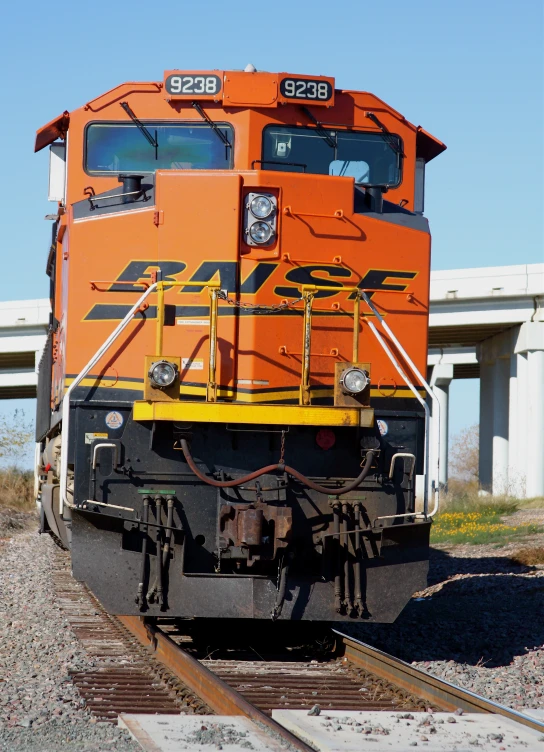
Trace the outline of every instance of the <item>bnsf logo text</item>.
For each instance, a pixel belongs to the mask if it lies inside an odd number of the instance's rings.
[[[345,287],[358,287],[362,289],[404,291],[408,285],[399,280],[413,280],[417,275],[416,271],[381,269],[369,269],[363,277],[358,278],[351,269],[337,265],[315,263],[291,268],[275,283],[273,276],[280,264],[272,262],[261,262],[256,264],[246,277],[241,278],[238,262],[226,261],[203,261],[187,281],[205,283],[219,280],[222,289],[228,290],[229,295],[255,295],[270,281],[270,293],[275,299],[263,303],[277,303],[279,299],[299,297],[301,285],[325,285],[336,289],[317,291],[314,298],[330,298],[340,295]],[[142,293],[142,287],[137,282],[150,282],[153,272],[161,269],[166,291],[168,281],[180,281],[187,270],[187,264],[181,261],[132,260],[123,270],[106,291],[120,293]],[[130,303],[125,304],[100,303],[93,306],[84,320],[121,320],[131,307]],[[208,313],[208,305],[178,305],[176,300],[175,316],[199,316]],[[204,291],[204,287],[188,286],[176,288],[175,295],[194,295]],[[221,310],[219,315],[238,315],[238,311],[229,307]],[[155,308],[151,306],[146,312],[146,317],[154,317]],[[242,315],[252,315],[251,309],[247,309]],[[126,284],[133,281],[134,285]]]

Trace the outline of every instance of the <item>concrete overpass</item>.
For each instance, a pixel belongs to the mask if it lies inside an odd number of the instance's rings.
[[[447,425],[449,386],[453,378],[480,378],[480,483],[482,488],[496,495],[506,493],[521,497],[544,496],[544,264],[536,264],[433,272],[431,276],[429,351],[430,381],[442,407],[440,480],[444,484],[447,480]]]
[[[36,397],[37,369],[46,339],[49,324],[50,306],[49,299],[0,302],[0,399]]]
[[[480,481],[483,488],[495,494],[510,493],[521,497],[544,496],[544,264],[532,264],[432,272],[429,344],[429,380],[442,405],[440,475],[441,484],[447,483],[448,415],[449,387],[453,379],[480,378]],[[0,398],[34,397],[36,393],[37,367],[45,341],[49,320],[49,300],[0,302]]]

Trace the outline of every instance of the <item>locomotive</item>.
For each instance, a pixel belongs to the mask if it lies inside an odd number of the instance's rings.
[[[37,416],[37,495],[43,532],[50,532],[71,552],[72,570],[112,614],[217,619],[392,622],[426,580],[435,473],[430,448],[426,372],[431,235],[423,213],[425,165],[447,147],[371,93],[337,89],[332,77],[258,71],[250,65],[242,71],[166,71],[161,82],[125,82],[37,130],[35,151],[50,147],[49,199],[57,202],[47,266],[52,310],[47,343],[39,366]],[[425,476],[423,505],[416,504],[415,476]]]

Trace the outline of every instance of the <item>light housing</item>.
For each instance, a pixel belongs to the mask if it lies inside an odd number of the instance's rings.
[[[259,247],[271,246],[276,242],[278,226],[278,198],[272,192],[257,192],[251,191],[244,197],[244,210],[243,227],[244,241],[248,246]]]
[[[340,384],[343,390],[349,394],[353,395],[357,395],[361,393],[366,389],[370,382],[368,373],[362,369],[357,367],[350,367],[344,371],[340,379]]]
[[[260,219],[264,219],[270,216],[274,210],[274,205],[270,198],[266,195],[261,194],[255,196],[249,204],[249,208],[254,217]]]
[[[273,234],[273,228],[266,222],[262,221],[258,221],[251,224],[248,230],[251,239],[258,244],[264,244],[269,242]]]
[[[148,372],[148,376],[152,387],[158,389],[166,389],[174,384],[178,375],[178,369],[177,365],[166,360],[160,360],[153,363],[152,364]]]

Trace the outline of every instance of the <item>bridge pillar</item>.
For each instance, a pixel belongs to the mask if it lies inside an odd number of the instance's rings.
[[[540,321],[525,322],[519,329],[514,346],[514,351],[518,359],[518,367],[520,363],[526,370],[525,391],[523,409],[518,410],[517,424],[518,428],[518,435],[523,435],[523,439],[525,463],[525,498],[544,496],[544,322]]]
[[[438,475],[440,487],[446,487],[448,478],[448,451],[449,429],[449,390],[450,384],[453,378],[453,364],[445,364],[439,363],[433,367],[430,383],[430,385],[439,403],[440,409],[439,434],[434,420],[431,429],[431,433],[433,444],[433,450],[432,455],[435,462],[437,458],[437,447],[439,446],[438,458],[439,464],[439,473]]]
[[[485,491],[491,491],[492,483],[492,459],[493,435],[493,363],[485,362],[480,362],[480,399],[479,432],[479,479],[480,487]]]
[[[502,495],[508,493],[509,438],[509,390],[510,368],[510,358],[503,356],[496,359],[493,368],[493,392],[492,396],[493,410],[492,465],[492,495]]]
[[[544,495],[544,322],[535,321],[525,323],[486,340],[478,346],[478,359],[480,363],[480,486],[494,495],[506,494],[525,499]]]

